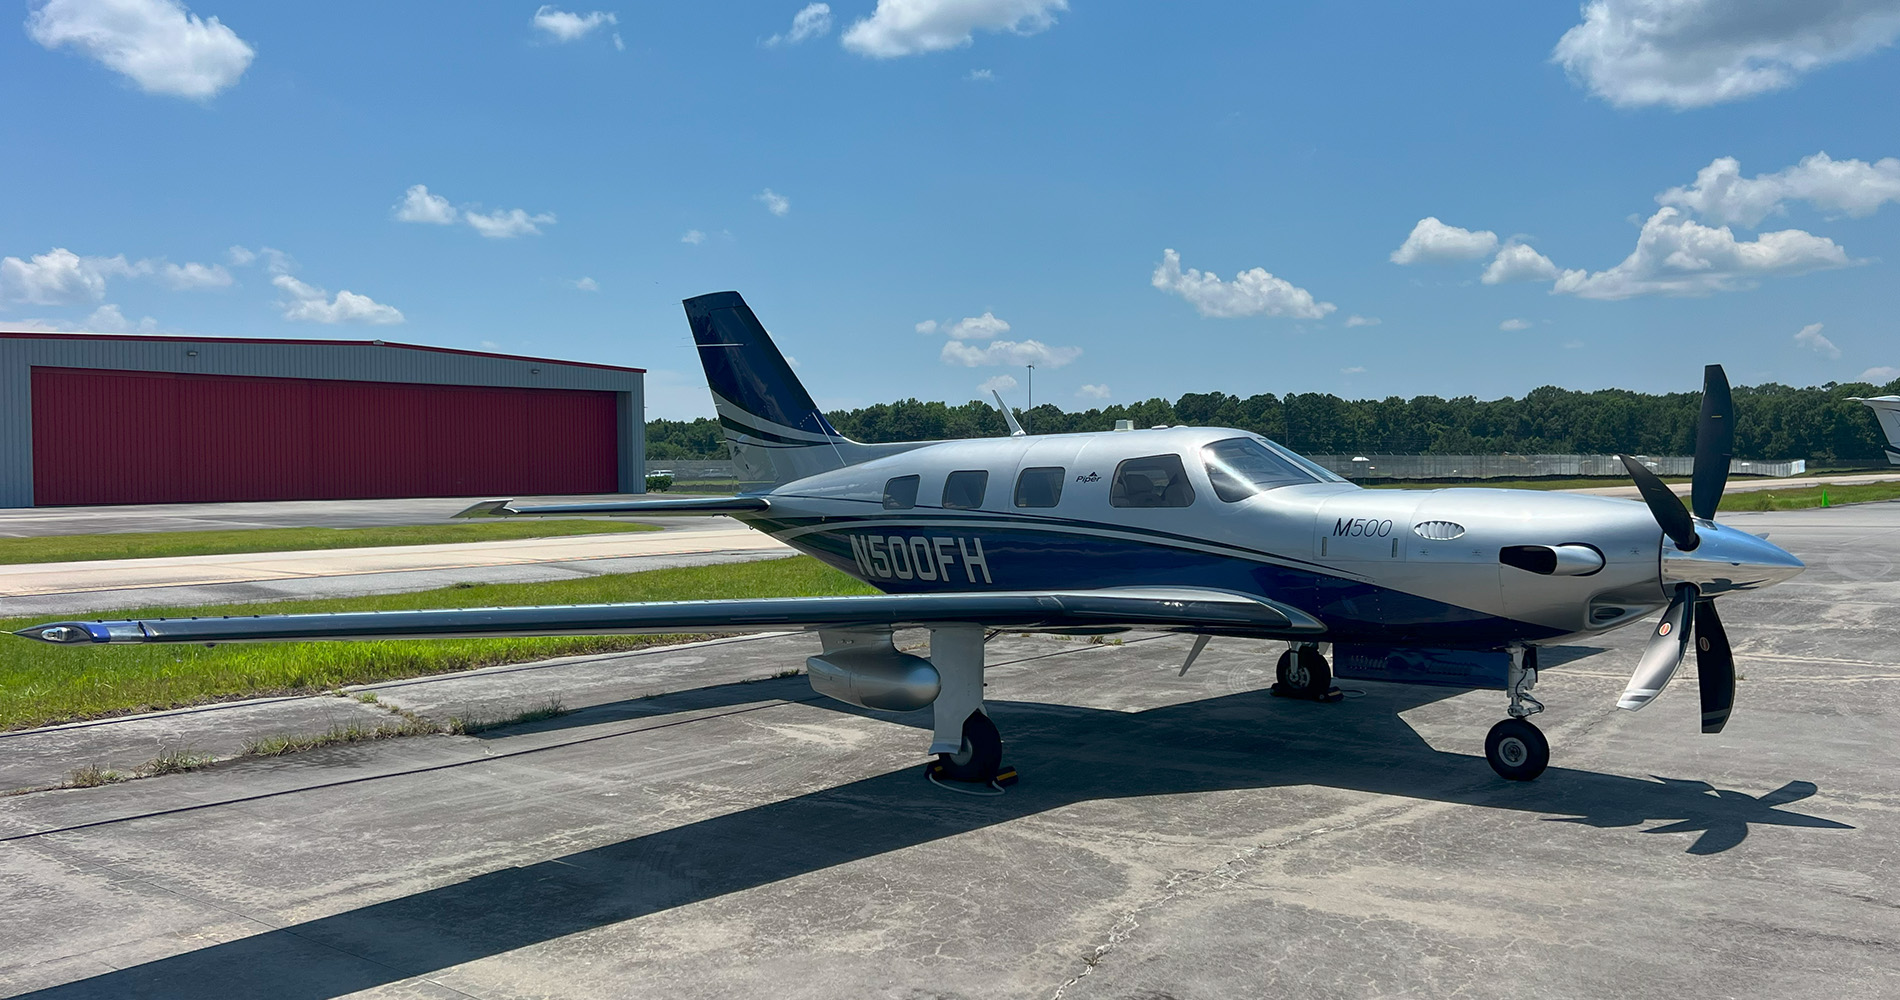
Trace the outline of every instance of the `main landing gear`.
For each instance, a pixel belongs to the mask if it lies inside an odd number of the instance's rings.
[[[1332,674],[1328,662],[1315,643],[1289,643],[1289,648],[1280,655],[1276,667],[1276,682],[1270,691],[1275,696],[1336,703],[1344,697],[1332,684]]]
[[[1016,783],[1017,773],[1013,767],[1002,763],[1002,741],[998,728],[983,709],[984,665],[984,630],[977,626],[956,625],[936,628],[931,631],[931,661],[941,677],[941,690],[933,703],[934,739],[929,751],[937,756],[926,765],[926,776],[943,787],[978,794],[1000,794],[1000,788]]]
[[[1487,736],[1485,747],[1486,758],[1496,773],[1509,780],[1528,781],[1540,776],[1548,766],[1550,751],[1548,741],[1537,727],[1528,721],[1528,717],[1544,710],[1543,704],[1529,694],[1537,679],[1536,650],[1534,646],[1514,645],[1509,648],[1510,660],[1507,676],[1507,688],[1510,698],[1508,713],[1511,717],[1496,724]]]

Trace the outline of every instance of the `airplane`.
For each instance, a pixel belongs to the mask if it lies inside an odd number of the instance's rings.
[[[933,710],[930,779],[967,790],[1009,782],[1001,736],[984,709],[984,641],[997,631],[1095,635],[1137,629],[1194,635],[1183,675],[1213,636],[1283,640],[1273,693],[1313,701],[1337,701],[1334,677],[1505,691],[1508,715],[1486,734],[1485,757],[1501,778],[1532,781],[1549,765],[1549,742],[1535,725],[1538,648],[1627,626],[1663,609],[1618,706],[1638,711],[1662,694],[1695,637],[1704,733],[1721,732],[1735,704],[1735,668],[1716,600],[1791,579],[1804,564],[1769,541],[1713,520],[1729,474],[1734,412],[1723,368],[1707,365],[1688,507],[1638,459],[1622,457],[1643,501],[1506,489],[1364,489],[1260,435],[1241,429],[1179,426],[1046,435],[1024,435],[1006,407],[1009,438],[867,444],[849,439],[827,421],[741,295],[722,291],[683,301],[725,439],[746,487],[732,495],[533,505],[484,500],[457,517],[727,515],[882,590],[876,595],[237,617],[53,622],[16,634],[58,644],[215,642],[761,631],[817,632],[822,649],[806,661],[814,691],[871,711]],[[897,649],[895,630],[929,629],[927,656]]]
[[[1876,397],[1849,397],[1849,400],[1861,402],[1873,409],[1886,438],[1884,448],[1890,464],[1900,465],[1900,394]]]

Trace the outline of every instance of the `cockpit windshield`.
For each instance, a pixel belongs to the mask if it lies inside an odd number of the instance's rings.
[[[1234,438],[1216,442],[1202,448],[1202,458],[1216,494],[1223,502],[1238,502],[1259,493],[1282,486],[1341,480],[1325,469],[1260,440],[1252,438]]]

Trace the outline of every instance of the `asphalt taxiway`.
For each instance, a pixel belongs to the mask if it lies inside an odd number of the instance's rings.
[[[998,798],[949,794],[921,777],[927,713],[878,717],[814,697],[801,677],[771,678],[817,649],[814,639],[786,635],[381,685],[377,699],[423,714],[508,711],[556,696],[574,713],[474,737],[437,736],[350,746],[117,785],[0,797],[0,991],[46,997],[1000,997],[1870,997],[1900,995],[1900,748],[1892,736],[1900,705],[1899,502],[1724,518],[1796,553],[1810,569],[1782,587],[1721,599],[1742,676],[1735,715],[1724,734],[1701,736],[1692,665],[1643,713],[1613,709],[1647,634],[1640,626],[1546,653],[1540,723],[1553,742],[1553,768],[1533,784],[1498,780],[1478,752],[1504,696],[1347,681],[1348,699],[1329,706],[1271,698],[1271,644],[1216,640],[1183,678],[1184,638],[1131,636],[1120,645],[1008,636],[991,645],[990,705],[1024,780]],[[84,762],[85,738],[66,732],[73,761]]]

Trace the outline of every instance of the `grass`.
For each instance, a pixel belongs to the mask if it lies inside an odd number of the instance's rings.
[[[659,530],[656,526],[633,522],[572,519],[529,519],[361,528],[284,528],[208,531],[93,534],[0,539],[0,564],[15,564],[351,548],[476,542]]]
[[[1721,512],[1788,510],[1820,507],[1821,492],[1825,489],[1830,505],[1892,500],[1900,499],[1900,482],[1861,484],[1837,484],[1820,487],[1780,490],[1763,490],[1724,494],[1719,508]]]
[[[325,733],[273,736],[250,739],[246,742],[238,756],[251,758],[282,756],[330,746],[366,742],[410,736],[435,734],[443,731],[441,727],[420,718],[404,718],[373,727],[357,723],[335,726]]]
[[[446,727],[446,732],[457,735],[474,735],[487,731],[504,727],[547,720],[567,714],[567,710],[558,698],[549,698],[541,706],[501,717],[451,717]]]
[[[264,695],[317,693],[347,686],[561,656],[620,651],[679,640],[682,636],[615,636],[245,644],[223,644],[212,647],[169,644],[65,647],[0,636],[0,729],[11,729]],[[168,617],[502,606],[873,593],[871,589],[809,556],[728,565],[671,569],[545,583],[467,585],[414,593],[320,600],[145,610],[87,617]],[[0,629],[11,631],[48,621],[50,616],[0,620]]]

